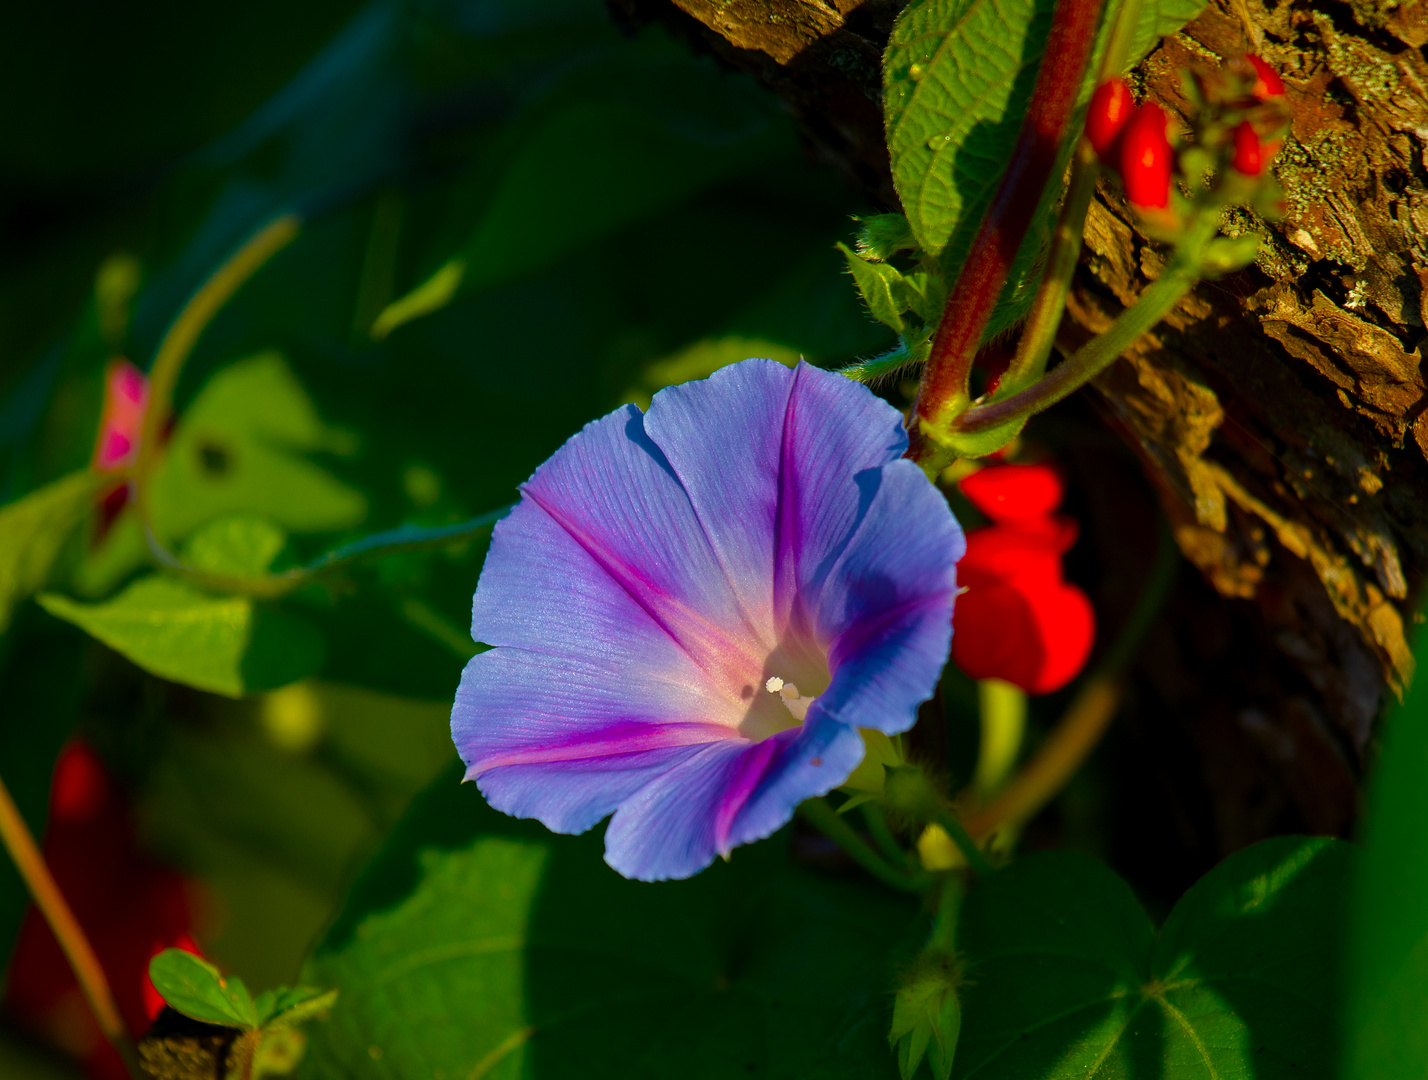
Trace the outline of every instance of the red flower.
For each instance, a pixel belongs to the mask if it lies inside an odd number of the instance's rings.
[[[1111,152],[1136,107],[1130,91],[1122,79],[1113,78],[1101,84],[1094,93],[1089,106],[1085,128],[1086,137],[1097,154],[1103,161],[1110,162],[1113,158]]]
[[[1147,101],[1140,105],[1127,123],[1119,141],[1119,166],[1128,200],[1137,207],[1160,209],[1168,206],[1173,156],[1167,136],[1167,117],[1163,109],[1154,102]]]
[[[148,380],[134,365],[125,360],[115,360],[107,369],[105,381],[105,399],[94,456],[94,467],[101,471],[109,471],[131,464],[136,454],[148,398]]]
[[[966,588],[955,604],[952,659],[968,675],[976,679],[999,678],[1034,694],[1049,693],[1067,684],[1085,665],[1095,636],[1094,612],[1085,592],[1063,580],[1061,557],[1075,542],[1079,528],[1072,519],[1052,514],[1063,498],[1063,485],[1055,469],[1044,465],[998,465],[981,469],[961,482],[962,493],[994,523],[967,533],[967,552],[958,568],[959,582]]]
[[[163,948],[175,946],[197,951],[190,936],[194,920],[191,885],[181,875],[157,864],[140,851],[127,799],[88,745],[77,738],[66,745],[57,761],[51,789],[50,818],[43,845],[46,862],[95,950],[126,1024],[135,1037],[144,1033],[157,1013],[157,996],[147,976],[148,960]],[[9,965],[5,997],[6,1009],[15,1019],[83,1061],[95,1080],[126,1080],[122,1062],[103,1037],[80,992],[72,972],[42,916],[33,907],[28,912]]]
[[[117,359],[108,366],[105,378],[105,398],[93,458],[93,468],[100,472],[114,472],[132,465],[136,459],[149,393],[148,380],[134,365],[125,360]],[[120,481],[101,494],[94,536],[96,542],[102,539],[127,504],[129,492],[128,483]]]
[[[1233,153],[1232,166],[1235,170],[1248,177],[1257,177],[1262,172],[1265,155],[1263,146],[1252,124],[1247,120],[1241,122],[1235,129],[1233,135]]]
[[[1257,55],[1247,54],[1244,58],[1254,70],[1255,80],[1250,90],[1252,96],[1262,102],[1284,95],[1284,85],[1280,76],[1275,69]]]

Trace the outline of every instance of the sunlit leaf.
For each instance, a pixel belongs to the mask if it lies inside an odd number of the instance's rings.
[[[224,976],[216,966],[182,949],[170,948],[162,951],[152,958],[149,964],[149,976],[155,988],[170,1007],[191,1018],[208,1023],[248,1029],[257,1027],[260,1021],[259,1013],[243,981],[235,976]]]
[[[284,685],[314,671],[321,663],[322,641],[308,624],[288,614],[260,606],[245,596],[212,596],[182,582],[154,574],[134,582],[113,599],[97,604],[81,603],[57,594],[41,594],[40,603],[52,614],[73,623],[149,672],[169,680],[235,698],[250,690]]]
[[[201,524],[231,513],[260,515],[293,532],[318,532],[348,528],[366,517],[366,497],[303,456],[313,452],[347,453],[354,447],[353,436],[324,425],[310,399],[277,353],[265,352],[219,369],[182,415],[153,481],[155,529],[165,540],[185,537]]]
[[[234,515],[218,519],[201,527],[191,536],[184,549],[184,560],[188,566],[211,573],[239,577],[259,576],[267,572],[287,541],[283,530],[263,518],[247,515]]]
[[[89,470],[82,470],[49,484],[0,509],[0,634],[8,628],[14,606],[44,585],[63,545],[87,514],[95,496],[103,485],[113,481]]]
[[[901,272],[885,263],[866,260],[842,243],[837,246],[846,258],[848,268],[872,316],[899,334],[906,328],[901,314],[910,307],[910,301]]]
[[[997,187],[1019,133],[1049,30],[1054,0],[1011,0],[993,5],[979,0],[913,0],[897,19],[884,64],[884,102],[894,181],[914,237],[925,252],[940,255],[950,274],[955,274]],[[1145,0],[1131,52],[1134,59],[1145,55],[1163,35],[1174,32],[1204,7],[1202,0]],[[1033,256],[1042,238],[1033,227],[1024,256]],[[1110,18],[1103,19],[1095,57],[1105,48]],[[1094,58],[1081,99],[1089,99],[1098,60]],[[1039,211],[1048,212],[1058,193],[1052,191]]]
[[[340,995],[338,991],[303,986],[292,988],[284,987],[266,991],[259,995],[255,1005],[262,1024],[297,1025],[310,1019],[326,1017]]]

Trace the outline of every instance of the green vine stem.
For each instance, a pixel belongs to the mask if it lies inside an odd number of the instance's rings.
[[[949,873],[941,876],[941,884],[933,926],[928,945],[933,948],[951,951],[955,948],[957,926],[966,890],[965,883],[960,875]]]
[[[1141,336],[1153,327],[1189,292],[1201,275],[1194,258],[1177,256],[1157,280],[1146,288],[1134,304],[1123,312],[1106,332],[1091,340],[1071,357],[1055,367],[1037,383],[1004,399],[970,408],[951,423],[953,435],[972,435],[1031,416],[1062,400],[1087,383],[1107,367]]]
[[[1002,396],[1009,396],[1043,376],[1052,351],[1083,242],[1084,223],[1095,188],[1099,160],[1083,138],[1074,156],[1067,194],[1048,252],[1046,270],[1014,355],[1001,381]]]
[[[924,425],[935,431],[968,399],[968,383],[972,365],[984,331],[1022,241],[1057,160],[1083,82],[1103,0],[1058,0],[1026,117],[1006,171],[947,300],[920,384],[911,419],[909,456],[918,461],[937,454],[938,448],[924,431]]]
[[[909,858],[909,852],[902,847],[889,825],[887,819],[880,806],[873,800],[862,805],[861,809],[871,837],[884,856],[895,864],[906,863]]]
[[[159,455],[159,442],[172,406],[173,396],[181,371],[205,328],[241,287],[276,254],[296,239],[302,226],[299,215],[288,213],[273,219],[257,231],[204,282],[183,307],[161,341],[149,373],[149,401],[145,414],[132,479],[135,500],[149,545],[161,562],[174,561],[152,529],[151,476]]]
[[[514,503],[462,522],[444,526],[424,527],[406,525],[369,536],[338,548],[305,565],[276,574],[242,577],[212,573],[187,565],[162,548],[156,555],[161,565],[173,575],[205,589],[266,599],[281,597],[326,575],[356,564],[392,555],[443,546],[472,536],[491,528],[514,509]]]
[[[106,1039],[114,1046],[131,1077],[143,1080],[133,1041],[122,1019],[102,967],[93,948],[45,862],[41,852],[2,779],[0,779],[0,838],[22,878],[33,901],[52,931],[73,971],[85,999]]]
[[[922,894],[931,880],[925,875],[914,875],[889,863],[870,845],[821,797],[815,797],[800,804],[797,811],[806,821],[840,846],[856,863],[879,881],[901,891]]]
[[[1024,735],[1027,706],[1027,694],[1017,686],[999,679],[978,680],[979,711],[981,740],[972,787],[980,799],[989,799],[999,791],[1015,766]]]
[[[955,843],[972,871],[979,877],[985,877],[993,873],[995,868],[989,862],[955,812],[945,805],[938,810],[935,820]]]
[[[1099,169],[1098,158],[1084,137],[1078,137],[1063,207],[1049,247],[1046,269],[1014,356],[1002,378],[1003,398],[1016,392],[1043,376],[1065,308],[1065,303],[1083,243],[1084,226]],[[1141,14],[1142,0],[1123,0],[1117,9],[1110,39],[1097,76],[1097,85],[1121,74],[1128,64],[1134,32]]]

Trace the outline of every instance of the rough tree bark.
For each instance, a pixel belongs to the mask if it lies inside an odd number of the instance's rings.
[[[1184,116],[1180,69],[1258,51],[1284,75],[1294,126],[1275,168],[1288,196],[1286,220],[1268,226],[1245,215],[1229,221],[1230,230],[1263,229],[1270,235],[1255,266],[1229,280],[1203,284],[1096,384],[1091,404],[1139,458],[1185,554],[1215,590],[1182,587],[1138,676],[1129,718],[1163,751],[1189,750],[1196,758],[1207,838],[1185,840],[1211,857],[1285,827],[1341,833],[1351,828],[1358,808],[1358,782],[1383,700],[1404,686],[1413,668],[1406,633],[1428,565],[1428,388],[1421,367],[1428,296],[1428,0],[1212,0],[1209,9],[1140,64],[1131,80],[1138,90]],[[881,207],[896,208],[881,124],[879,57],[903,0],[608,0],[618,18],[663,21],[693,44],[756,76],[787,100],[813,149]],[[1160,269],[1160,249],[1141,234],[1113,185],[1103,184],[1088,219],[1085,250],[1061,334],[1069,347],[1104,328]],[[1116,506],[1092,498],[1087,511],[1115,517]]]

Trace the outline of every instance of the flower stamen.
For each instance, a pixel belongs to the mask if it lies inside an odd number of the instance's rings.
[[[802,696],[796,684],[788,682],[777,676],[771,676],[764,686],[768,692],[777,694],[789,713],[801,723],[806,719],[808,709],[816,699],[817,695]]]

